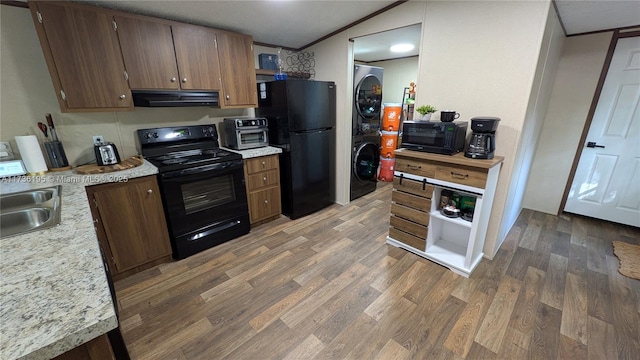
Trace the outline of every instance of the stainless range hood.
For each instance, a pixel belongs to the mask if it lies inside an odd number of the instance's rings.
[[[210,92],[202,91],[174,91],[152,90],[132,90],[132,95],[135,107],[177,107],[200,106],[219,107],[219,93],[214,91]]]

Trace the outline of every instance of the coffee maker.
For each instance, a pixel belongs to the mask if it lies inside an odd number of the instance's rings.
[[[494,117],[476,117],[471,119],[471,127],[472,133],[470,141],[464,155],[466,157],[477,159],[491,159],[494,157],[495,147],[495,134],[500,118]]]

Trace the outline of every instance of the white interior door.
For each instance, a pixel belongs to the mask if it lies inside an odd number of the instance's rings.
[[[564,210],[573,213],[629,225],[640,226],[640,56],[640,37],[631,37],[618,40],[586,140]]]

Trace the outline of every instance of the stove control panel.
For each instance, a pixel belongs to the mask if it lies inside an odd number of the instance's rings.
[[[177,142],[183,140],[198,140],[202,139],[217,140],[218,136],[215,125],[214,123],[209,125],[200,125],[177,127],[156,128],[150,129],[143,129],[137,130],[137,135],[141,145],[145,145],[157,143],[166,143]]]

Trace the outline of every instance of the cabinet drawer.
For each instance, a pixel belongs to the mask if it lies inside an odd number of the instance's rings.
[[[470,167],[460,166],[437,165],[436,168],[435,179],[441,180],[479,188],[485,188],[487,177],[487,172],[485,171]]]
[[[427,226],[423,226],[419,224],[403,219],[392,214],[390,218],[390,223],[391,227],[392,227],[415,236],[422,239],[426,239],[427,233]]]
[[[433,192],[433,186],[416,181],[411,179],[403,178],[401,182],[399,177],[394,177],[394,189],[400,191],[409,193],[431,199]]]
[[[394,228],[389,228],[389,237],[412,247],[418,250],[422,251],[426,251],[426,238],[420,238],[404,232]]]
[[[397,156],[395,164],[395,170],[408,173],[415,175],[433,178],[435,173],[435,165],[431,163],[424,161],[413,159],[409,159],[398,157]]]
[[[246,178],[248,191],[251,191],[265,187],[273,186],[279,184],[279,174],[278,170],[270,170],[265,172],[248,175],[247,180]]]
[[[428,226],[429,222],[429,212],[424,212],[394,203],[391,206],[391,214],[404,219],[426,226]]]
[[[278,155],[269,155],[271,156],[266,156],[254,158],[246,159],[245,162],[247,169],[248,174],[253,174],[258,172],[270,170],[278,168]]]
[[[400,205],[406,206],[410,208],[416,209],[425,212],[429,212],[431,207],[431,199],[417,196],[399,191],[392,191],[392,201]]]

